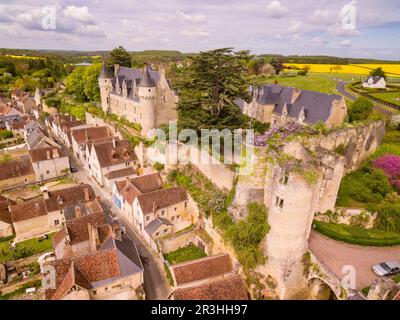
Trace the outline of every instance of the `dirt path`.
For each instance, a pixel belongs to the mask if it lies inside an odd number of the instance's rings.
[[[359,290],[369,286],[377,277],[371,270],[372,265],[383,262],[392,260],[400,262],[400,246],[390,247],[367,247],[352,245],[342,242],[333,240],[321,235],[317,231],[312,231],[309,240],[309,246],[314,255],[336,275],[340,280],[344,275],[341,271],[344,266],[349,265],[354,266],[356,271],[356,288]]]

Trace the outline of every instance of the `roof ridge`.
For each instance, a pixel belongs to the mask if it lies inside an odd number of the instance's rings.
[[[177,264],[172,265],[173,269],[175,267],[179,267],[189,265],[196,263],[213,259],[225,256],[231,256],[227,253],[220,253],[222,254],[218,254],[201,258],[200,258],[193,260],[188,261],[179,263]]]

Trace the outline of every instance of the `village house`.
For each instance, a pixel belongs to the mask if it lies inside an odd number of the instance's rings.
[[[37,126],[32,128],[33,129],[29,132],[25,130],[24,133],[26,136],[25,140],[28,147],[28,150],[38,149],[50,147],[61,148],[61,146],[48,137],[46,132],[40,127],[42,126]]]
[[[100,215],[91,215],[81,218],[77,218],[61,230],[54,242],[56,246],[55,250],[57,253],[57,246],[66,244],[65,248],[71,252],[70,246],[76,247],[80,246],[81,250],[75,255],[58,259],[50,264],[55,268],[56,275],[55,288],[47,289],[45,293],[47,300],[105,300],[109,299],[118,300],[129,300],[143,298],[144,269],[135,243],[122,234],[119,225],[112,226],[104,223]]]
[[[257,88],[251,88],[253,98],[250,103],[238,99],[237,103],[244,114],[261,122],[268,123],[272,125],[282,126],[290,122],[295,122],[305,125],[314,125],[319,123],[323,123],[329,128],[336,126],[341,125],[347,116],[347,109],[345,101],[343,97],[339,95],[331,95],[323,93],[306,90],[302,90],[291,87],[287,87],[278,85],[267,85]]]
[[[36,176],[29,156],[22,156],[22,157],[11,160],[0,164],[0,190],[8,189],[14,187],[21,186],[36,182]]]
[[[115,171],[135,166],[137,158],[131,146],[129,141],[112,139],[111,141],[88,144],[87,163],[91,176],[102,186],[104,186],[104,178],[105,174]]]
[[[69,171],[70,166],[69,161],[69,157],[62,149],[53,147],[48,147],[46,148],[38,149],[34,149],[29,151],[29,155],[32,162],[32,165],[35,172],[37,181],[42,181],[66,175]]]
[[[0,196],[0,238],[4,237],[8,237],[14,234],[13,227],[11,218],[11,214],[9,210],[9,206],[14,203],[12,200],[8,199],[1,195]]]
[[[113,183],[119,180],[128,178],[132,178],[138,175],[138,173],[136,169],[132,167],[126,167],[128,168],[118,169],[120,170],[111,171],[105,174],[103,178],[105,191],[106,190],[111,196],[112,194],[112,189]]]
[[[28,239],[33,238],[59,230],[63,225],[67,219],[72,219],[75,215],[75,210],[76,206],[85,206],[89,211],[93,201],[97,201],[95,198],[94,192],[91,186],[82,184],[62,189],[52,191],[48,191],[47,187],[42,189],[43,194],[41,198],[28,201],[16,204],[10,207],[11,217],[16,235],[15,242],[19,242]]]
[[[386,81],[384,77],[376,76],[371,76],[363,82],[362,85],[365,88],[382,89],[386,89],[386,85],[387,85]]]
[[[140,134],[145,135],[150,130],[160,125],[177,119],[176,104],[178,100],[178,96],[171,86],[165,75],[165,70],[155,71],[147,66],[143,70],[129,68],[117,65],[114,66],[114,74],[104,64],[99,79],[102,109],[106,113],[113,113],[128,120],[129,122],[140,124],[142,129]]]
[[[170,268],[171,274],[174,280],[174,290],[171,296],[171,300],[248,300],[248,295],[242,278],[234,272],[232,262],[229,254],[224,253],[218,255],[197,259],[173,265]]]
[[[71,131],[71,135],[72,149],[75,156],[80,160],[84,162],[86,161],[86,144],[91,143],[102,142],[111,140],[113,137],[112,133],[107,126],[103,126],[95,127],[88,126],[83,128],[73,128]]]

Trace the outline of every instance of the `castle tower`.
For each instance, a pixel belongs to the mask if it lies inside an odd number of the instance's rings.
[[[112,83],[110,72],[104,63],[103,64],[99,78],[99,83],[101,99],[101,104],[102,110],[106,113],[107,113],[111,112],[110,107],[110,94],[113,88]]]
[[[144,135],[156,126],[155,119],[156,102],[157,90],[157,86],[155,82],[150,75],[150,71],[149,66],[146,65],[142,75],[142,77],[138,86],[138,93],[140,104],[140,114],[139,121],[142,127],[142,134]]]

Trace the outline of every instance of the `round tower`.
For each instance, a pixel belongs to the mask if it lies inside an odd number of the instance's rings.
[[[112,80],[110,70],[108,70],[108,69],[104,63],[103,64],[98,81],[99,81],[100,92],[101,100],[101,104],[102,110],[106,113],[112,112],[111,111],[110,94],[112,90]]]
[[[155,120],[156,98],[157,86],[155,82],[150,75],[150,71],[148,66],[146,66],[143,72],[142,77],[138,86],[138,94],[140,103],[139,114],[138,118],[140,123],[142,127],[142,135],[146,135],[146,133],[155,127]]]

